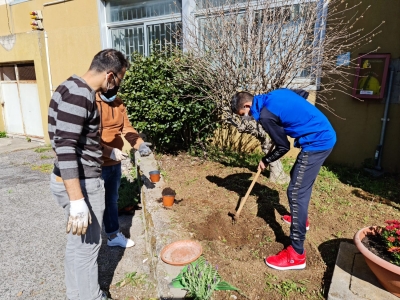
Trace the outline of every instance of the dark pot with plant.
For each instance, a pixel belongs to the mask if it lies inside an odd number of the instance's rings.
[[[396,220],[388,220],[385,227],[377,226],[363,228],[356,233],[354,237],[354,243],[364,257],[367,264],[378,280],[387,291],[400,298],[400,222]]]
[[[172,189],[168,187],[162,191],[162,195],[163,203],[164,207],[169,207],[173,206],[176,194],[176,192]]]

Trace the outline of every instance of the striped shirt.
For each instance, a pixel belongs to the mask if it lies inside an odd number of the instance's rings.
[[[54,174],[59,172],[63,180],[77,178],[95,178],[101,176],[102,154],[102,147],[100,143],[99,125],[100,120],[95,99],[95,91],[90,88],[83,79],[75,75],[73,75],[60,85],[53,94],[50,104],[48,114],[48,131],[52,147],[56,154]]]

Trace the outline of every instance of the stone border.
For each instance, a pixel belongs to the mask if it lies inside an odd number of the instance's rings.
[[[146,249],[150,256],[151,274],[157,282],[157,294],[160,299],[183,299],[187,291],[170,287],[171,280],[178,275],[182,267],[171,266],[163,262],[160,257],[161,250],[167,245],[173,242],[184,239],[190,239],[190,235],[172,218],[171,211],[163,207],[162,202],[162,190],[167,186],[162,175],[159,182],[153,184],[149,179],[149,171],[158,170],[158,165],[153,153],[146,157],[142,157],[136,150],[135,157],[135,164],[137,168],[137,178],[140,182],[142,186],[140,196],[143,210],[146,244]]]

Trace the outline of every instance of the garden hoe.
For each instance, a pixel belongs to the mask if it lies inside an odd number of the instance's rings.
[[[245,196],[240,203],[238,210],[234,213],[229,212],[228,214],[231,218],[232,216],[232,223],[235,224],[238,220],[242,209],[249,196],[249,195],[257,180],[262,170],[259,168],[248,190]],[[272,143],[268,152],[267,155],[271,153],[274,147],[274,143]]]

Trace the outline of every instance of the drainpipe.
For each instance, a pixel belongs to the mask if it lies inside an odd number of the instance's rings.
[[[50,64],[49,56],[48,43],[48,36],[46,31],[44,31],[45,39],[45,41],[46,57],[48,73],[49,81],[50,92],[50,96],[52,96],[53,90],[52,80]]]
[[[385,106],[384,115],[382,119],[383,123],[381,132],[380,143],[377,148],[375,155],[375,160],[377,160],[376,170],[380,170],[382,169],[381,165],[382,153],[383,144],[385,135],[385,131],[387,123],[390,120],[387,118],[388,114],[388,110],[390,102],[391,91],[394,72],[394,71],[393,67],[390,67],[390,75],[388,89]]]

